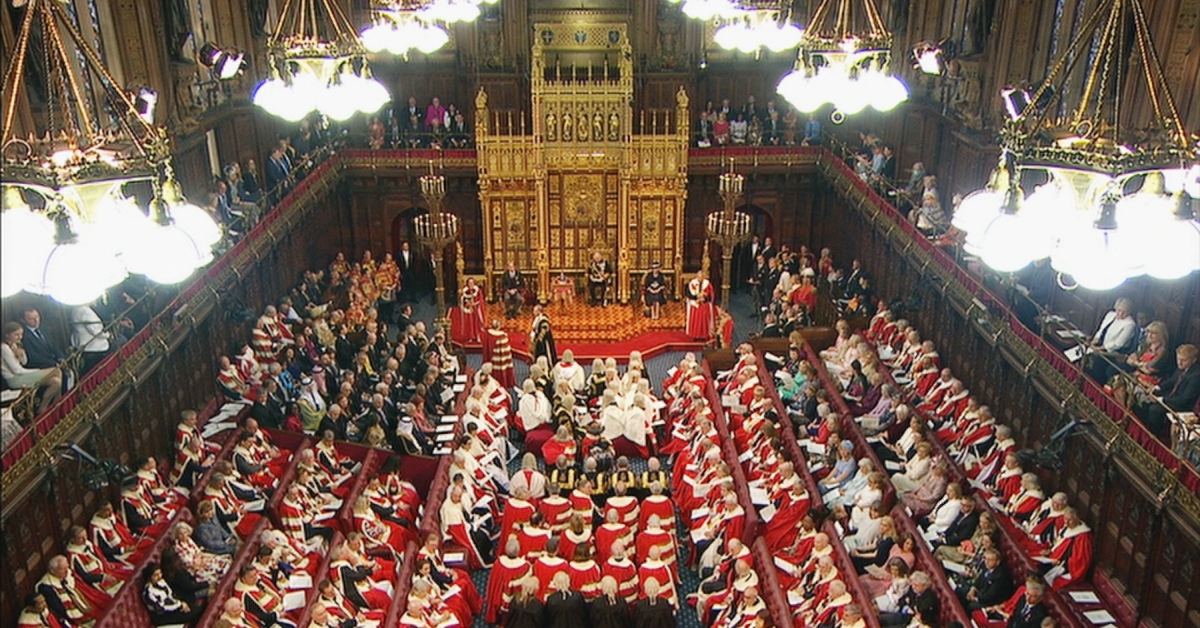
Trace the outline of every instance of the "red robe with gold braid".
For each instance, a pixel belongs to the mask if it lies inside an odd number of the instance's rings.
[[[523,556],[512,558],[501,556],[494,563],[489,577],[485,600],[485,621],[490,625],[494,625],[500,622],[502,615],[506,613],[513,597],[519,588],[519,582],[532,573],[532,567],[527,559]]]
[[[637,566],[627,558],[619,560],[611,557],[602,565],[602,576],[612,576],[617,582],[619,595],[629,603],[637,600],[640,590]]]

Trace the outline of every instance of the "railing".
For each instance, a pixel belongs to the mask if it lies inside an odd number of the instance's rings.
[[[818,165],[828,181],[880,234],[895,244],[895,250],[928,275],[937,275],[946,297],[960,311],[981,322],[978,326],[989,329],[987,340],[992,345],[1002,345],[1061,399],[1063,408],[1095,426],[1102,436],[1110,452],[1124,455],[1136,462],[1164,499],[1171,496],[1192,516],[1200,517],[1200,476],[1194,468],[1155,438],[1140,421],[1104,392],[1100,386],[1085,376],[1058,349],[1023,325],[1005,302],[957,262],[953,256],[932,243],[874,188],[855,174],[844,161],[827,150]]]
[[[88,421],[97,421],[103,418],[102,413],[131,386],[143,380],[184,336],[215,307],[221,288],[240,279],[240,270],[262,259],[279,239],[279,234],[291,231],[295,225],[339,179],[337,151],[330,149],[323,162],[313,167],[306,178],[298,182],[286,197],[238,243],[205,271],[196,275],[184,290],[127,343],[104,359],[83,377],[75,388],[40,415],[6,448],[0,461],[2,496],[6,501],[11,499],[28,476],[50,460],[53,449],[74,434]]]
[[[1024,326],[1003,301],[945,251],[931,243],[875,189],[858,177],[835,153],[820,147],[732,147],[724,149],[690,149],[688,164],[702,169],[732,155],[747,168],[816,165],[829,183],[916,267],[938,276],[951,303],[974,318],[984,320],[991,332],[987,339],[990,344],[1001,344],[1063,400],[1063,408],[1093,424],[1103,437],[1110,452],[1124,455],[1137,463],[1165,499],[1172,496],[1189,514],[1200,519],[1200,473],[1159,441],[1137,420],[1093,381],[1083,375],[1055,347]],[[236,277],[235,268],[244,267],[306,213],[315,193],[332,188],[345,168],[410,167],[413,159],[453,159],[466,167],[475,151],[381,151],[357,150],[334,152],[311,172],[247,237],[200,276],[136,336],[93,369],[73,391],[58,401],[3,452],[3,493],[4,497],[34,468],[33,458],[44,462],[52,448],[80,428],[84,420],[93,420],[124,385],[138,381],[154,357],[169,348],[171,339],[187,322],[172,321],[170,315],[186,303],[192,320],[213,306],[218,288]]]

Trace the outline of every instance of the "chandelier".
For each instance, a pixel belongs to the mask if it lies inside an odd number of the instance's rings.
[[[160,283],[178,283],[212,260],[211,249],[222,233],[205,211],[186,202],[175,179],[165,129],[151,124],[157,93],[146,87],[122,90],[61,3],[54,0],[32,0],[27,2],[11,60],[4,73],[3,168],[1,177],[3,211],[0,216],[0,296],[9,297],[23,290],[46,295],[69,306],[90,303],[133,272]],[[15,112],[29,74],[45,80],[43,136],[30,132],[26,138],[16,136]],[[37,33],[42,59],[30,54],[30,40]],[[147,200],[148,210],[137,202],[139,194]]]
[[[1196,142],[1184,129],[1151,38],[1141,0],[1103,0],[1088,17],[1078,36],[1037,88],[1009,87],[1000,93],[1009,118],[1004,129],[1001,161],[987,186],[968,195],[957,209],[953,224],[966,232],[966,249],[1000,272],[1015,272],[1035,260],[1049,257],[1053,268],[1062,276],[1069,276],[1077,285],[1094,290],[1113,289],[1129,278],[1145,274],[1162,279],[1178,279],[1200,268],[1200,226],[1193,212],[1193,199],[1200,198],[1200,166],[1196,165]],[[1142,76],[1155,115],[1150,129],[1122,128],[1122,102],[1131,92],[1125,78]],[[1083,59],[1088,59],[1079,104],[1070,111],[1062,102],[1070,74]],[[1021,179],[1043,181],[1025,197]],[[1137,52],[1132,58],[1124,52],[1132,46]]]
[[[777,86],[777,92],[803,113],[813,112],[830,103],[834,109],[832,119],[836,124],[870,106],[881,112],[889,111],[908,98],[908,88],[902,81],[889,73],[893,36],[887,29],[873,0],[822,0],[814,12],[799,42],[798,56],[794,69],[783,77]]]
[[[268,112],[285,120],[295,122],[316,111],[336,121],[345,121],[356,113],[374,113],[391,100],[386,88],[371,76],[366,57],[366,50],[351,23],[336,0],[292,0],[285,3],[279,19],[279,26],[267,43],[270,77],[259,84],[252,97],[253,102]]]
[[[781,52],[798,46],[804,32],[789,20],[791,9],[791,3],[767,2],[754,2],[742,4],[740,13],[722,24],[714,34],[714,41],[724,49],[735,50],[748,54],[757,52],[763,47],[773,52]]]
[[[421,193],[429,205],[429,213],[414,217],[413,226],[418,242],[429,250],[431,263],[434,267],[435,283],[435,292],[439,324],[446,326],[448,321],[445,297],[444,271],[439,265],[443,257],[446,246],[457,239],[459,232],[459,220],[455,214],[442,211],[441,205],[446,193],[445,176],[435,172],[432,160],[429,165],[429,173],[419,178]]]
[[[708,213],[705,223],[708,241],[717,243],[722,249],[722,275],[721,298],[722,306],[728,307],[731,282],[733,252],[736,246],[742,244],[750,239],[752,228],[750,214],[736,210],[737,204],[742,200],[745,179],[743,175],[733,172],[733,163],[731,158],[729,171],[719,175],[718,192],[723,202],[723,210]]]
[[[377,0],[373,7],[374,23],[362,31],[361,38],[364,47],[371,53],[387,52],[406,58],[412,49],[426,55],[436,52],[449,42],[449,34],[445,26],[460,22],[472,22],[480,16],[480,6],[496,4],[499,0]]]

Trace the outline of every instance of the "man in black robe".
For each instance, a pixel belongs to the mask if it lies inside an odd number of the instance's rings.
[[[617,580],[612,576],[605,576],[600,583],[602,594],[590,603],[589,613],[591,621],[591,628],[626,628],[629,624],[629,609],[624,598],[617,595]]]
[[[668,601],[658,597],[660,586],[656,579],[650,578],[643,585],[645,597],[637,602],[634,608],[634,628],[674,628],[676,624],[673,608]]]
[[[538,581],[530,575],[522,583],[522,588],[512,600],[504,622],[505,628],[543,628],[544,606],[537,596]]]
[[[545,314],[541,305],[535,305],[534,310],[534,317],[532,325],[531,340],[534,361],[541,356],[546,356],[549,364],[556,364],[558,356],[555,346],[550,320]]]
[[[571,590],[570,585],[570,579],[566,571],[556,573],[550,585],[554,590],[548,597],[545,603],[545,628],[580,628],[588,625],[588,619],[587,606],[580,592]]]

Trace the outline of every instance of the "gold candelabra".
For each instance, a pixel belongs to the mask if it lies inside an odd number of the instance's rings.
[[[438,316],[437,323],[444,328],[448,327],[448,311],[446,306],[444,270],[441,264],[446,246],[456,241],[459,231],[459,221],[456,215],[441,212],[441,205],[446,193],[444,175],[435,173],[432,160],[430,162],[430,172],[419,179],[422,195],[429,204],[429,213],[414,218],[414,230],[420,244],[429,250],[431,263],[435,280],[435,289]]]
[[[723,211],[711,212],[706,218],[706,229],[708,240],[720,245],[722,254],[721,301],[722,307],[728,308],[731,280],[733,251],[736,246],[748,240],[751,233],[751,220],[748,214],[736,211],[736,205],[742,198],[744,187],[744,176],[733,172],[731,163],[731,171],[720,175],[718,191],[724,203]]]

